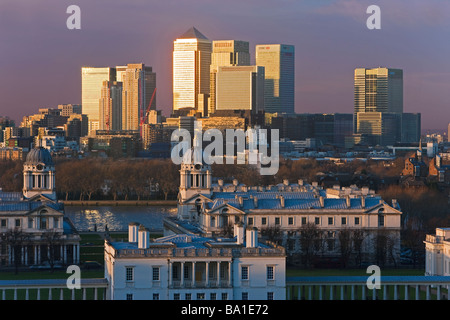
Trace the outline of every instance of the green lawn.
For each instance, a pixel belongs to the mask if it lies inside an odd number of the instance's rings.
[[[366,272],[366,269],[301,269],[287,268],[286,273],[286,277],[305,276],[366,276],[370,275]],[[381,276],[420,276],[424,275],[424,269],[381,269]]]

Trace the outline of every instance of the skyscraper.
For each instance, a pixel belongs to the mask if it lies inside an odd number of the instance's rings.
[[[354,115],[355,131],[358,126],[356,122],[358,112],[380,112],[403,113],[403,70],[381,67],[377,68],[356,68],[354,72]]]
[[[247,41],[229,40],[221,40],[217,41],[213,41],[210,70],[210,102],[208,108],[208,113],[211,114],[215,112],[216,108],[216,74],[219,66],[246,66],[250,65],[249,43]]]
[[[128,64],[125,72],[122,76],[123,87],[122,98],[122,130],[139,130],[141,117],[144,117],[154,91],[156,87],[156,74],[152,71],[152,67],[146,66],[141,63],[139,64]],[[151,109],[156,109],[156,99],[153,99]]]
[[[215,75],[216,79],[216,84],[215,88],[216,92],[216,99],[215,108],[217,111],[222,110],[250,110],[255,113],[264,110],[264,86],[265,84],[264,67],[260,66],[219,66]]]
[[[102,130],[122,130],[122,82],[110,81],[104,81],[103,84],[101,94],[101,98],[99,101],[99,110],[100,114],[99,129]]]
[[[295,112],[295,49],[293,45],[276,44],[264,45],[256,45],[256,65],[265,67],[265,100],[264,104],[266,113],[287,113],[291,114]]]
[[[99,129],[99,101],[101,97],[101,89],[103,85],[103,81],[115,81],[116,77],[116,73],[115,68],[105,67],[100,68],[94,67],[82,67],[81,71],[82,81],[82,112],[88,116],[88,134],[90,135],[95,134],[95,131]]]
[[[173,111],[185,108],[190,108],[197,109],[198,105],[198,95],[201,94],[209,95],[211,54],[211,41],[206,38],[203,34],[199,32],[196,28],[192,27],[185,33],[179,37],[174,41],[173,60]]]

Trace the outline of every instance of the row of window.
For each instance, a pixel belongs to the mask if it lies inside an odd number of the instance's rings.
[[[196,295],[196,299],[199,300],[205,300],[206,298],[206,294],[204,293],[197,293]],[[218,296],[217,293],[213,292],[209,294],[209,300],[217,300]],[[242,300],[248,300],[250,299],[249,294],[248,292],[242,292],[241,297]],[[267,300],[274,300],[274,292],[267,292]],[[228,293],[224,292],[220,294],[221,300],[228,300]],[[179,293],[174,293],[173,296],[173,300],[181,300],[181,294]],[[192,300],[192,294],[190,293],[185,293],[184,296],[184,300]],[[160,294],[158,293],[153,293],[152,295],[152,299],[155,300],[160,300]],[[126,300],[133,300],[133,295],[134,294],[130,293],[126,295]]]
[[[37,229],[48,229],[49,227],[49,218],[45,217],[40,217]],[[0,219],[0,228],[8,228],[9,226],[9,219]],[[18,219],[14,219],[13,224],[14,227],[23,227],[23,219],[17,218]],[[28,218],[28,228],[32,229],[36,227],[35,224],[35,219],[31,218]],[[59,226],[59,218],[57,217],[53,217],[53,224],[54,228],[58,228]]]
[[[328,225],[333,225],[337,222],[335,217],[328,217],[327,222],[328,220]],[[349,223],[349,219],[346,217],[341,217],[340,221],[342,226],[343,225],[347,225]],[[248,225],[254,225],[256,221],[256,218],[252,217],[248,217]],[[288,217],[288,225],[294,226],[295,225],[295,221],[294,217]],[[268,218],[266,217],[261,217],[261,225],[268,225]],[[321,217],[315,217],[313,222],[317,225],[321,225]],[[274,220],[275,225],[281,225],[281,217],[275,217]],[[360,217],[354,217],[354,225],[360,225],[361,220]],[[301,217],[301,225],[305,225],[309,222],[308,221],[307,217]]]
[[[245,266],[241,266],[241,280],[242,280],[246,281],[250,279],[250,266],[244,265]],[[131,282],[129,281],[134,281],[134,267],[129,266],[125,268],[126,281]],[[274,266],[266,266],[266,279],[270,281],[275,279],[275,271]],[[160,267],[155,266],[153,267],[152,268],[152,281],[160,281]],[[187,278],[188,274],[185,274],[185,278]]]

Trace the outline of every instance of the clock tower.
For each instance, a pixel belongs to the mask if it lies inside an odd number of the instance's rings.
[[[30,198],[37,195],[43,195],[53,200],[57,200],[55,188],[55,166],[49,151],[42,147],[35,147],[28,154],[25,160],[23,174],[24,178],[23,189],[23,194],[24,198]]]

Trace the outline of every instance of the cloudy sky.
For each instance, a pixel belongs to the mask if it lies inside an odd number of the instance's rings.
[[[353,113],[353,68],[385,66],[404,69],[404,112],[422,112],[422,129],[445,129],[450,121],[450,1],[446,0],[231,0],[223,1],[203,0],[0,0],[0,115],[7,115],[19,122],[23,116],[34,113],[41,107],[52,107],[64,103],[81,103],[81,66],[113,66],[139,62],[152,66],[157,75],[157,105],[167,116],[171,109],[172,97],[171,92],[172,52],[173,40],[193,25],[211,40],[235,39],[249,41],[253,62],[255,44],[282,43],[296,45],[296,112]],[[381,30],[369,30],[366,26],[367,6],[377,4],[381,9]],[[66,28],[67,7],[74,4],[81,8],[81,30],[70,30]]]

